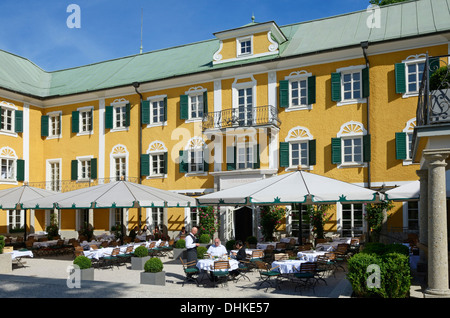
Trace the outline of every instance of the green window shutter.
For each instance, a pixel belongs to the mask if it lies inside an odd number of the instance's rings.
[[[188,151],[179,150],[179,172],[182,173],[188,173],[188,164],[187,157]]]
[[[403,132],[400,132],[395,134],[396,146],[396,159],[401,160],[406,160],[407,158],[407,141],[406,137],[407,134]]]
[[[316,165],[316,141],[315,139],[313,140],[309,140],[308,143],[308,164],[311,165]]]
[[[20,133],[24,132],[23,131],[23,111],[15,110],[15,132]]]
[[[141,102],[141,124],[150,124],[150,101],[146,100]]]
[[[342,159],[341,158],[341,138],[332,138],[331,144],[332,148],[332,164],[340,164]]]
[[[367,67],[363,69],[362,70],[362,97],[366,98],[370,96],[370,87],[369,72],[369,68]]]
[[[406,93],[406,80],[405,75],[406,77],[405,70],[405,64],[403,63],[398,63],[396,64],[395,65],[395,78],[396,92],[397,94],[401,94]]]
[[[206,90],[203,94],[203,115],[205,116],[208,112],[208,101],[207,92]]]
[[[260,149],[259,144],[258,144],[254,146],[254,151],[255,159],[253,165],[253,169],[260,169]]]
[[[281,80],[279,83],[279,105],[281,108],[285,108],[289,107],[289,81],[287,80]]]
[[[308,98],[308,105],[315,104],[316,102],[316,76],[311,76],[309,77],[308,78],[308,90],[307,94]]]
[[[164,99],[164,121],[167,121],[167,102],[168,100],[166,96]]]
[[[78,160],[72,160],[71,163],[71,180],[75,180],[74,181],[78,179]]]
[[[41,116],[41,136],[47,137],[49,134],[49,116],[45,115],[43,116]]]
[[[92,132],[94,128],[93,126],[93,122],[94,110],[92,109],[91,108],[89,121],[90,129]]]
[[[17,181],[24,181],[25,179],[25,161],[21,159],[18,159],[16,162],[16,167],[17,171],[16,176]]]
[[[141,176],[149,176],[150,174],[150,155],[148,154],[141,154],[140,162]]]
[[[339,73],[332,73],[331,76],[331,95],[332,101],[336,101],[337,102],[341,101],[341,74]]]
[[[129,127],[130,125],[130,120],[131,110],[131,106],[128,102],[128,104],[126,104],[126,114],[125,127]]]
[[[79,111],[72,111],[72,133],[78,133],[79,131]]]
[[[226,148],[226,155],[227,163],[226,161],[227,170],[229,171],[236,170],[236,147],[234,146],[230,146]]]
[[[95,180],[96,178],[97,180],[97,158],[92,158],[90,161],[90,166],[91,172],[90,170],[91,179]]]
[[[181,95],[180,98],[180,119],[184,120],[189,119],[189,96],[187,95]]]
[[[370,162],[371,160],[371,135],[369,134],[364,136],[363,137],[363,161],[366,162]]]
[[[168,172],[168,154],[166,151],[164,154],[164,174],[167,174]]]
[[[290,146],[289,142],[280,142],[279,148],[280,167],[289,167],[290,165]]]
[[[113,116],[114,110],[113,106],[106,106],[105,109],[105,129],[113,129]]]
[[[60,113],[59,116],[59,126],[58,124],[59,128],[59,133],[61,136],[62,132],[62,113]]]

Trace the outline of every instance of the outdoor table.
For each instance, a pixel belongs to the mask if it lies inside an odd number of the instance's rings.
[[[326,251],[315,251],[311,250],[313,251],[301,251],[297,253],[297,256],[299,260],[302,260],[310,262],[316,262],[318,257],[319,256],[324,255],[328,252]]]
[[[296,273],[295,269],[300,269],[300,265],[308,261],[304,260],[278,260],[280,261],[276,261],[272,262],[271,266],[272,268],[278,266],[280,266],[278,268],[281,274],[285,274]]]
[[[11,254],[11,256],[12,260],[16,260],[18,264],[19,265],[23,267],[24,267],[23,263],[21,261],[22,257],[34,257],[32,251],[28,250],[14,250],[11,252],[5,252],[6,255],[7,253]]]
[[[57,245],[58,241],[59,240],[48,240],[50,241],[39,242],[35,242],[33,243],[33,247],[39,248],[52,246]]]
[[[270,245],[273,246],[275,249],[277,242],[260,242],[262,243],[257,243],[257,249],[261,249],[264,250],[268,248],[266,247]]]
[[[289,243],[290,243],[291,239],[294,239],[296,243],[298,239],[298,237],[284,237],[286,238],[282,238],[281,237],[280,242]]]
[[[246,255],[251,256],[252,256],[253,251],[258,250],[260,249],[245,249]],[[239,251],[235,249],[233,250],[231,250],[230,253],[231,257],[233,257],[235,256],[231,253],[236,253]]]
[[[197,261],[197,265],[196,265],[199,270],[207,271],[211,271],[214,267],[214,262],[219,260],[221,259],[201,259]],[[239,265],[239,261],[238,261],[234,259],[229,259],[230,268],[229,271],[238,269]]]
[[[327,242],[329,243],[320,243],[316,245],[316,250],[319,251],[325,251],[329,252],[334,251],[338,244],[335,244],[331,242]]]

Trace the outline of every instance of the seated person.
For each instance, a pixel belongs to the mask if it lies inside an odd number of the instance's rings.
[[[227,251],[225,247],[226,246],[221,245],[221,242],[219,238],[217,238],[214,240],[214,244],[209,247],[207,251],[207,254],[211,256],[221,257],[227,255]]]

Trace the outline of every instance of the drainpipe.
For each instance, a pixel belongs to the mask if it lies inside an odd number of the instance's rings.
[[[367,110],[367,116],[366,120],[367,122],[367,133],[370,134],[370,93],[369,96],[365,99],[367,100],[366,104]],[[361,42],[361,46],[365,60],[366,64],[366,67],[369,68],[369,62],[367,54],[367,50],[369,45],[368,41],[363,41],[365,42]],[[368,187],[370,190],[371,186],[371,163],[367,161],[368,179]]]
[[[138,183],[141,184],[141,165],[140,163],[142,151],[142,137],[141,116],[141,111],[143,98],[142,94],[138,91],[140,84],[139,82],[133,82],[132,84],[135,89],[136,93],[140,96],[140,100],[138,108],[138,125],[137,125],[139,129],[138,136],[138,144],[139,154],[138,163],[139,161],[138,170]],[[139,228],[141,228],[141,223],[142,209],[143,208],[139,207],[138,216],[138,220]]]

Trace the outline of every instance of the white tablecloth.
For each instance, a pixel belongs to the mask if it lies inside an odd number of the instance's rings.
[[[26,250],[28,251],[23,251],[15,250],[12,252],[6,252],[10,254],[11,254],[12,260],[17,259],[15,258],[26,257],[33,257],[33,255],[32,251]]]
[[[293,239],[296,241],[294,242],[298,242],[298,238],[294,237],[284,237],[286,238],[282,238],[281,237],[280,242],[289,243],[290,243],[290,240]]]
[[[91,248],[90,250],[83,251],[84,256],[88,257],[89,258],[99,259],[102,257],[111,255],[113,250],[116,248],[120,248],[120,253],[125,253],[128,246],[133,246],[133,251],[139,246],[144,246],[148,248],[150,244],[148,243],[150,242],[140,242],[142,243],[137,243],[124,245],[115,247],[109,247],[94,249]]]
[[[197,263],[197,268],[201,270],[209,271],[214,269],[214,261],[216,260],[210,259],[199,259]],[[229,262],[230,266],[230,270],[236,270],[239,266],[239,261],[238,261],[234,259],[230,259]]]
[[[264,250],[270,245],[274,247],[275,249],[277,242],[260,242],[262,243],[257,243],[257,249],[261,249]]]
[[[271,266],[272,268],[278,266],[279,266],[279,270],[282,274],[293,273],[297,272],[300,268],[301,263],[305,263],[307,261],[303,260],[279,260],[281,261],[276,261],[272,262]]]
[[[302,260],[310,262],[315,262],[317,261],[317,257],[321,255],[323,255],[328,252],[326,251],[302,251],[298,252],[297,256],[299,260]]]

